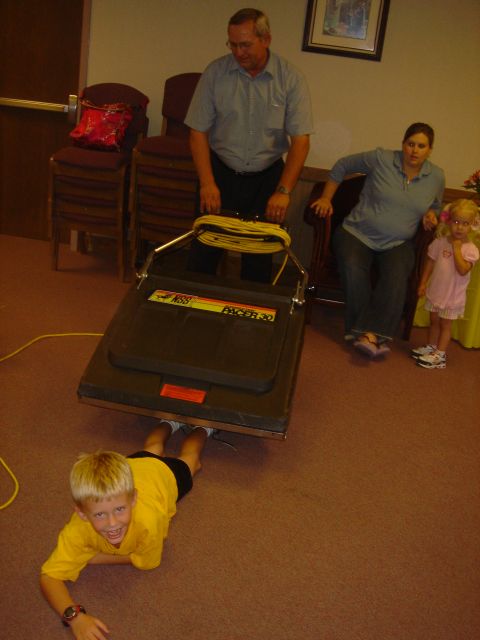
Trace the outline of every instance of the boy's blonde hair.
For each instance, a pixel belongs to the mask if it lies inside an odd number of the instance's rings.
[[[96,501],[107,499],[126,493],[130,496],[134,495],[134,483],[132,471],[125,456],[115,452],[107,451],[99,451],[95,453],[83,454],[79,456],[70,473],[70,486],[73,499],[78,506],[89,500]]]
[[[469,234],[469,239],[476,242],[480,239],[480,225],[479,208],[473,200],[464,198],[456,200],[445,206],[440,215],[439,223],[436,229],[435,237],[449,236],[451,232],[449,225],[450,219],[456,214],[462,213],[469,216],[471,222],[472,228]]]

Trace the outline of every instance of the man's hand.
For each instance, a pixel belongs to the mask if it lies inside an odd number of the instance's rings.
[[[81,613],[71,621],[69,625],[76,639],[77,640],[107,640],[106,634],[110,633],[107,627],[102,621],[87,614]]]
[[[200,213],[219,214],[221,209],[221,198],[219,189],[215,183],[208,184],[210,185],[200,187]]]
[[[290,202],[290,196],[279,192],[274,192],[268,201],[265,216],[267,220],[273,223],[282,224],[285,219],[287,209]]]

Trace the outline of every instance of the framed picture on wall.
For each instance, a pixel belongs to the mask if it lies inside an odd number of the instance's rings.
[[[382,52],[389,7],[389,0],[308,0],[307,10],[302,50],[311,52],[380,61]]]

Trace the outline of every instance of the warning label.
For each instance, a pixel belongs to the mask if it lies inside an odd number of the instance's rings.
[[[204,402],[206,395],[206,391],[203,390],[185,387],[169,384],[164,384],[159,392],[161,396],[192,402],[200,404]]]
[[[270,322],[274,322],[276,317],[276,309],[244,304],[236,302],[201,297],[183,293],[160,290],[155,290],[147,300],[156,302],[193,308],[238,317]]]

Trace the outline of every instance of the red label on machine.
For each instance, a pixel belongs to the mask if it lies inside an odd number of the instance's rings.
[[[163,290],[157,290],[152,293],[148,299],[150,301],[204,310],[227,315],[270,322],[274,322],[276,317],[277,309],[263,307],[235,302],[208,298],[182,293]]]
[[[160,396],[202,404],[204,402],[206,395],[206,391],[192,388],[169,384],[164,384],[160,391]]]

